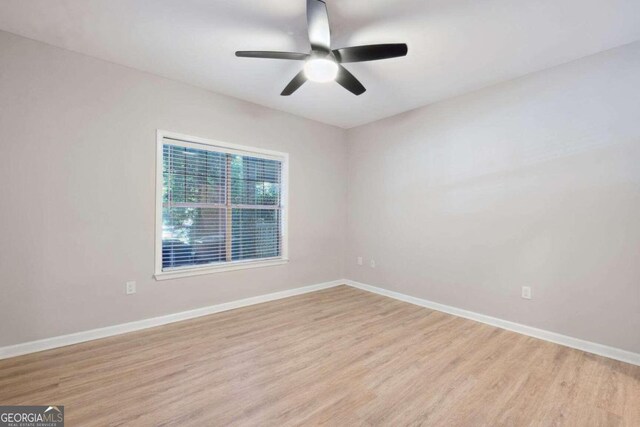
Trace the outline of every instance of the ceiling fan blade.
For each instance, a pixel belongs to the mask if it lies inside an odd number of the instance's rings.
[[[306,82],[306,78],[303,69],[294,77],[284,89],[281,93],[281,96],[288,96],[295,92],[300,86]]]
[[[385,59],[405,56],[408,51],[407,45],[403,43],[399,43],[395,44],[381,44],[357,46],[332,50],[338,62],[343,63],[361,62]]]
[[[339,69],[338,74],[336,78],[336,82],[351,92],[356,95],[360,95],[366,91],[366,88],[359,82],[357,78],[341,65],[339,65]]]
[[[330,52],[330,31],[327,8],[324,0],[307,0],[307,13],[308,33],[311,46],[314,51]]]
[[[236,51],[235,55],[238,57],[255,58],[277,59],[294,60],[303,60],[307,59],[309,55],[304,53],[288,52],[266,51]]]

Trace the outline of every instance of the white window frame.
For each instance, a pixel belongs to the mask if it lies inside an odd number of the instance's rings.
[[[228,271],[272,266],[285,264],[289,261],[288,254],[288,212],[289,208],[288,187],[288,168],[289,154],[260,148],[240,145],[203,138],[157,129],[156,168],[156,192],[155,251],[155,280],[162,280]],[[205,146],[210,149],[215,147],[215,151],[280,161],[281,165],[281,253],[279,257],[264,259],[230,261],[214,265],[175,267],[167,271],[162,271],[163,176],[163,147],[165,139],[170,139],[172,145],[201,149]]]

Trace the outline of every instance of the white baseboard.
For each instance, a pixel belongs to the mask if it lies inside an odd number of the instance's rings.
[[[407,295],[397,292],[345,279],[341,282],[353,287],[423,307],[476,321],[525,335],[609,358],[640,366],[640,354],[568,336],[505,320],[458,308]]]
[[[126,333],[234,309],[325,289],[345,284],[360,289],[409,303],[487,324],[540,339],[624,362],[640,366],[640,354],[583,340],[509,321],[442,304],[346,279],[342,279],[273,293],[157,317],[148,319],[34,341],[17,344],[0,348],[0,359],[8,358]]]
[[[261,303],[316,291],[344,284],[343,280],[331,281],[273,293],[229,302],[196,309],[122,324],[49,338],[8,346],[0,347],[0,360],[7,358],[70,345],[131,332],[189,319]]]

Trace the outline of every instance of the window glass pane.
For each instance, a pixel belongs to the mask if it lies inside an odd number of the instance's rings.
[[[196,266],[233,261],[276,257],[281,254],[281,161],[164,144],[163,148],[162,165],[163,185],[162,200],[163,204],[162,219],[162,269],[168,269],[177,267]]]
[[[163,202],[182,203],[208,203],[225,205],[225,197],[226,154],[196,149],[165,145],[163,151]]]
[[[195,265],[226,261],[225,231],[226,209],[222,208],[164,208],[163,213],[163,268],[190,265]]]
[[[232,260],[275,257],[280,254],[280,212],[276,209],[241,209],[233,208],[232,213]]]
[[[277,161],[241,156],[233,156],[231,165],[232,185],[232,204],[237,205],[280,205],[280,177],[281,163]]]

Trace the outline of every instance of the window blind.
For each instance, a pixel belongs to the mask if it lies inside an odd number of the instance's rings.
[[[206,146],[196,147],[173,143],[166,139],[163,144],[162,157],[163,190],[162,195],[162,270],[182,269],[233,262],[277,258],[282,255],[282,165],[280,161],[249,154],[239,154]]]

